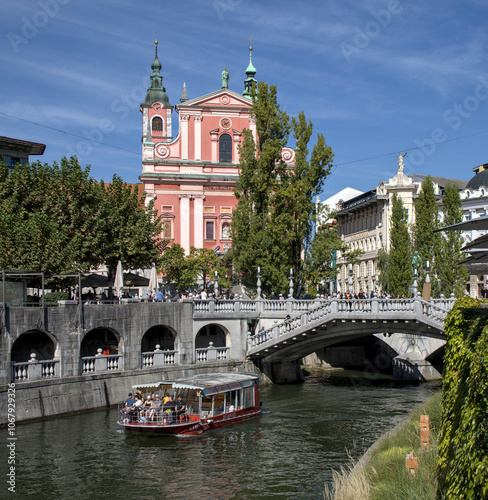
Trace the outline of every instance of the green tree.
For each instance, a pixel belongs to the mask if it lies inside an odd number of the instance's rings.
[[[244,138],[240,152],[240,175],[234,191],[238,204],[233,215],[232,231],[234,267],[248,286],[255,287],[257,268],[261,266],[262,288],[265,293],[284,291],[288,289],[289,271],[292,268],[297,291],[303,287],[305,276],[302,257],[305,250],[311,242],[314,221],[315,197],[322,192],[324,180],[330,172],[333,155],[331,148],[327,146],[323,136],[319,135],[309,158],[308,146],[313,130],[312,124],[306,121],[303,112],[290,121],[288,115],[277,105],[277,88],[260,81],[257,90],[252,92],[253,104],[252,114],[255,118],[258,140],[257,145],[250,130],[243,131]],[[293,166],[286,164],[282,157],[282,148],[286,146],[292,129],[295,140],[295,162]]]
[[[432,178],[427,176],[415,202],[415,223],[413,229],[414,250],[418,255],[422,264],[421,269],[419,269],[419,287],[421,288],[426,278],[426,263],[430,262],[431,273],[432,291],[434,295],[439,293],[437,281],[432,277],[438,273],[438,268],[440,260],[441,238],[439,233],[432,232],[439,227],[438,208]]]
[[[168,282],[174,283],[177,290],[181,292],[195,284],[195,274],[191,268],[190,268],[188,260],[185,255],[184,250],[179,244],[176,243],[165,249],[161,259],[161,269]]]
[[[407,213],[400,198],[395,193],[391,198],[392,208],[390,226],[390,244],[387,261],[388,271],[388,291],[394,296],[408,295],[408,291],[413,281],[412,264],[412,251],[408,228]]]
[[[152,262],[159,262],[167,241],[160,239],[162,222],[153,206],[153,201],[144,207],[145,196],[142,192],[139,196],[138,187],[127,184],[115,174],[110,184],[105,184],[102,179],[96,186],[99,198],[99,204],[97,214],[97,231],[104,236],[96,252],[99,259],[107,265],[110,275],[114,276],[118,260],[121,260],[124,268],[142,268],[150,266]]]
[[[190,269],[192,269],[196,281],[202,284],[203,289],[207,288],[209,282],[213,282],[215,285],[215,271],[218,274],[219,286],[221,288],[230,286],[227,269],[223,264],[222,260],[212,249],[204,248],[196,248],[192,246],[188,258],[188,264]]]
[[[468,273],[465,266],[460,262],[466,257],[461,250],[463,243],[463,239],[462,234],[458,231],[447,231],[442,233],[440,254],[440,258],[437,264],[437,273],[441,281],[441,292],[448,297],[453,292],[457,298],[463,297],[466,287],[466,282],[468,278]],[[463,221],[463,213],[459,190],[455,184],[448,184],[445,188],[442,200],[443,222],[443,226],[449,226]]]
[[[76,157],[62,159],[59,165],[55,162],[52,166],[38,162],[22,166],[18,165],[11,171],[4,165],[0,164],[0,236],[2,243],[0,250],[0,268],[36,271],[43,271],[50,274],[84,271],[104,263],[114,271],[119,258],[126,267],[147,267],[158,260],[165,243],[160,240],[161,224],[151,204],[144,206],[144,198],[138,196],[137,188],[133,190],[119,178],[115,176],[112,184],[97,183],[90,175],[90,167],[81,168]]]
[[[304,267],[307,285],[311,291],[317,288],[317,285],[328,279],[333,281],[339,270],[337,263],[337,259],[339,252],[341,257],[354,264],[359,262],[358,258],[363,252],[360,250],[351,250],[342,240],[338,234],[336,225],[326,223],[318,228],[311,243],[306,250]],[[334,213],[329,213],[324,211],[318,215],[318,220],[330,220],[334,218]]]

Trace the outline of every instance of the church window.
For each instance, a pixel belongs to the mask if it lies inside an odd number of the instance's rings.
[[[205,224],[205,239],[208,240],[215,240],[214,221],[206,221]]]
[[[152,123],[152,128],[153,132],[162,132],[163,130],[163,121],[161,117],[157,116],[153,118]]]
[[[226,134],[221,134],[219,141],[219,163],[232,163],[232,139],[230,135]]]

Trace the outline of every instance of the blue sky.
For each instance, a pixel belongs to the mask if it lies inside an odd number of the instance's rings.
[[[141,169],[141,116],[139,108],[148,85],[156,28],[164,81],[171,104],[177,104],[185,81],[190,99],[220,89],[222,68],[228,66],[231,89],[241,94],[249,57],[249,36],[253,36],[253,63],[257,70],[256,78],[277,85],[280,105],[292,116],[303,110],[314,125],[314,133],[322,133],[335,153],[334,171],[326,181],[322,200],[347,186],[365,191],[396,174],[398,153],[407,151],[404,171],[470,180],[475,166],[488,162],[488,30],[488,4],[482,0],[410,0],[333,1],[245,0],[188,0],[179,2],[111,0],[19,0],[2,2],[0,49],[2,76],[0,86],[0,135],[43,143],[48,146],[42,160],[50,163],[66,155],[77,154],[83,165],[90,164],[92,176],[109,181],[115,172],[128,182],[137,182]]]

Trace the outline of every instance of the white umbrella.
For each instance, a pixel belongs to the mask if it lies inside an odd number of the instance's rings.
[[[158,280],[156,267],[154,262],[151,267],[150,274],[149,288],[152,293],[156,293],[158,289]]]
[[[122,264],[120,260],[119,259],[117,266],[115,278],[114,283],[114,287],[120,298],[121,294],[121,290],[123,289],[124,285],[124,281]]]

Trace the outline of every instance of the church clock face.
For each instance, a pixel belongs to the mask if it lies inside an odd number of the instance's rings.
[[[157,102],[152,105],[154,111],[160,111],[162,107],[162,104],[159,102]]]

